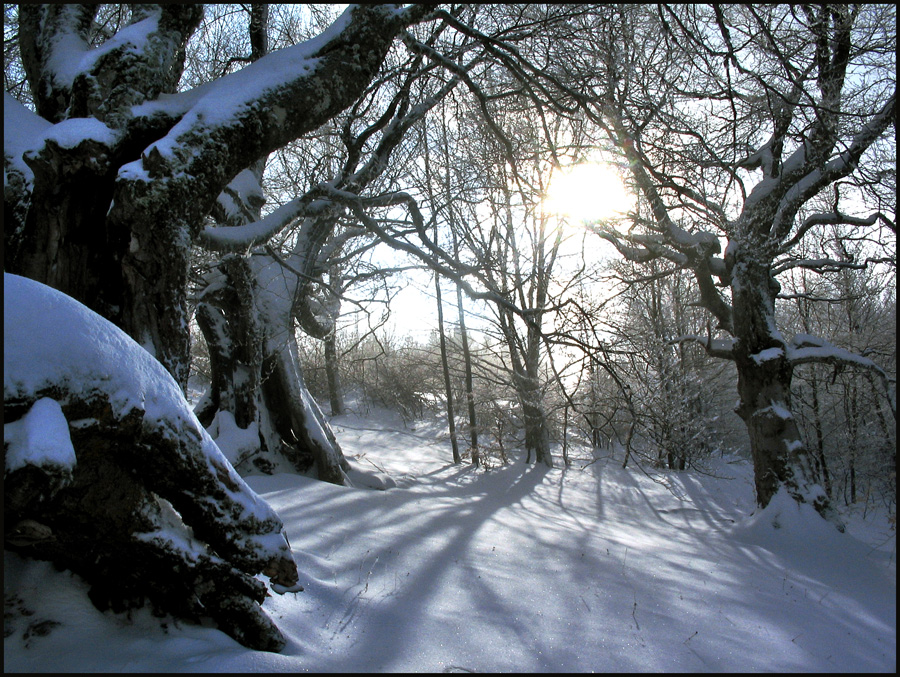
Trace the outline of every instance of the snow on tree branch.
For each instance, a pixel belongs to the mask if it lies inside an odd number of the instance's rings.
[[[796,214],[800,207],[824,187],[841,178],[848,176],[856,170],[862,155],[882,134],[896,118],[896,93],[894,93],[870,121],[857,131],[848,147],[839,153],[822,167],[814,164],[802,163],[803,171],[791,172],[790,176],[799,174],[803,177],[785,186],[779,181],[781,196],[772,223],[771,232],[779,239],[784,239],[793,225]],[[806,159],[804,155],[798,162]]]
[[[728,338],[723,339],[713,338],[710,335],[705,337],[697,335],[684,335],[671,339],[670,344],[695,343],[702,347],[708,355],[722,359],[735,360],[733,350],[735,343],[734,339]]]
[[[345,186],[353,188],[349,194],[356,194],[382,173],[387,166],[392,153],[403,138],[406,131],[421,119],[459,83],[458,78],[452,78],[438,92],[411,108],[403,115],[386,124],[382,137],[371,156],[361,168],[313,187],[305,194],[288,202],[261,219],[245,225],[232,227],[208,226],[201,231],[199,238],[200,243],[210,249],[218,251],[240,251],[265,242],[282,230],[301,218],[320,216],[327,208],[329,204],[318,200],[332,190]],[[237,185],[236,189],[242,196],[248,192]]]
[[[25,183],[21,189],[30,192],[33,183],[34,175],[32,170],[23,159],[23,154],[37,145],[40,139],[52,124],[26,107],[5,91],[3,108],[4,128],[4,170],[5,175],[12,170],[19,173],[23,176]],[[9,181],[6,177],[4,183],[5,189]]]
[[[896,379],[889,376],[885,370],[870,359],[842,348],[833,345],[821,338],[805,334],[796,334],[786,349],[785,354],[788,361],[793,366],[809,363],[819,363],[830,364],[836,367],[851,367],[871,371],[879,377],[883,385],[892,413],[896,419]]]
[[[868,257],[865,261],[859,262],[827,258],[811,259],[788,259],[773,265],[772,270],[773,276],[794,268],[804,268],[818,273],[835,272],[844,269],[850,269],[859,270],[867,268],[870,264],[879,263],[895,263],[894,259],[883,257]]]
[[[424,10],[399,13],[386,6],[357,6],[347,10],[323,33],[306,42],[270,53],[243,69],[220,79],[192,95],[172,97],[161,105],[146,105],[139,108],[143,114],[168,113],[187,102],[192,104],[167,135],[146,148],[141,159],[126,165],[120,171],[120,183],[176,181],[203,188],[198,192],[217,196],[233,177],[261,157],[323,124],[353,101],[380,65],[396,34],[408,21],[424,14]],[[191,210],[199,217],[209,211],[209,204],[201,203]],[[366,45],[368,49],[358,50],[357,45]]]

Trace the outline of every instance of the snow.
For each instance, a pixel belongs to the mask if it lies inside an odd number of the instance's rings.
[[[780,359],[784,357],[784,349],[780,347],[770,347],[752,355],[752,359],[758,364],[762,364],[767,361]]]
[[[125,53],[140,54],[144,53],[151,49],[150,37],[159,30],[158,14],[154,14],[135,23],[122,28],[99,46],[86,52],[79,60],[72,60],[73,51],[59,49],[60,61],[78,64],[74,70],[67,71],[67,86],[71,86],[78,74],[90,72],[101,58],[114,51],[119,50]],[[64,72],[65,66],[61,63],[56,72]]]
[[[794,349],[802,347],[822,347],[826,345],[826,342],[820,337],[804,333],[796,333],[791,342],[791,348]]]
[[[827,362],[831,360],[836,360],[848,364],[852,364],[862,368],[871,368],[874,364],[872,360],[848,350],[830,344],[819,338],[819,345],[808,345],[797,348],[789,348],[787,354],[789,360],[795,363],[803,363],[816,361],[821,362]]]
[[[773,417],[784,420],[789,420],[793,419],[793,415],[789,409],[781,402],[774,402],[767,407],[761,408],[757,410],[757,415],[760,416],[770,413]]]
[[[259,446],[259,437],[258,426],[256,422],[251,423],[247,428],[241,428],[237,425],[231,412],[219,410],[207,430],[213,438],[220,449],[232,466],[237,466],[244,457],[257,451]]]
[[[149,173],[145,168],[141,160],[137,160],[124,164],[120,167],[117,175],[118,179],[126,181],[142,181],[148,183],[151,181]]]
[[[259,220],[242,226],[224,227],[206,226],[203,231],[203,236],[207,242],[224,247],[248,247],[254,243],[264,241],[283,228],[291,221],[297,218],[302,208],[303,202],[302,198],[297,198],[276,209]]]
[[[4,424],[4,442],[7,448],[5,455],[5,471],[8,473],[30,464],[38,467],[47,466],[56,466],[66,469],[73,469],[76,463],[75,453],[70,438],[68,425],[59,403],[50,398],[42,398],[37,400],[20,420]]]
[[[9,94],[4,92],[3,118],[4,122],[4,155],[9,157],[13,168],[21,172],[28,183],[33,182],[33,171],[27,166],[22,158],[24,152],[34,147],[37,141],[53,125],[30,110]],[[6,169],[3,176],[6,177]]]
[[[185,401],[183,411],[173,410],[173,403],[184,399],[177,384],[159,363],[129,337],[109,322],[67,296],[40,283],[4,272],[4,396],[26,399],[54,384],[66,384],[72,392],[98,390],[112,396],[117,415],[123,415],[137,405],[153,420],[190,415]]]
[[[61,148],[75,148],[85,140],[93,140],[111,147],[116,142],[116,133],[102,122],[94,118],[71,118],[62,121],[49,128],[39,141],[37,151],[45,141],[52,141]]]
[[[202,556],[210,556],[206,546],[194,539],[193,530],[182,522],[181,517],[170,503],[164,499],[157,500],[162,511],[159,518],[162,522],[162,528],[151,532],[135,534],[137,539],[147,542],[156,542],[163,547],[170,547],[175,546],[177,550],[188,555],[191,559],[195,561]]]
[[[766,177],[759,182],[752,190],[745,200],[743,210],[744,214],[748,213],[750,209],[754,208],[756,204],[769,197],[780,185],[780,178],[776,177]]]
[[[144,609],[127,616],[96,612],[87,599],[85,582],[48,564],[6,553],[5,593],[32,615],[13,612],[4,646],[6,671],[203,672],[398,671],[463,672],[483,671],[894,672],[896,665],[896,543],[884,515],[845,514],[849,533],[840,534],[810,509],[779,493],[765,510],[755,512],[750,464],[736,457],[713,460],[709,475],[671,472],[652,478],[621,466],[621,449],[593,461],[590,450],[569,447],[575,463],[568,469],[527,468],[516,451],[511,465],[483,472],[450,463],[449,443],[442,422],[418,421],[412,429],[388,412],[373,410],[366,418],[352,413],[331,420],[356,475],[352,489],[289,474],[250,477],[247,481],[282,516],[301,574],[302,592],[271,596],[263,605],[289,641],[282,654],[249,651],[215,628],[155,618]],[[382,491],[360,486],[358,475],[392,480]]]
[[[265,201],[262,189],[256,176],[250,169],[244,169],[229,183],[226,189],[217,199],[228,218],[239,218],[242,214],[242,205],[262,205]]]
[[[6,402],[29,401],[52,389],[74,396],[98,392],[108,397],[115,416],[120,417],[135,409],[143,411],[143,426],[163,430],[191,429],[200,441],[199,457],[191,462],[205,462],[213,473],[225,470],[234,489],[226,489],[228,500],[241,511],[240,522],[252,517],[260,524],[275,524],[277,520],[270,506],[253,493],[231,466],[215,443],[194,415],[178,384],[158,361],[120,329],[73,299],[47,286],[20,276],[4,273],[4,397]],[[274,532],[247,535],[250,543],[264,553],[278,554],[283,546],[282,534]],[[60,435],[54,435],[55,453],[62,454]],[[42,409],[36,416],[47,422],[49,415]],[[42,437],[28,439],[44,443],[49,432]]]

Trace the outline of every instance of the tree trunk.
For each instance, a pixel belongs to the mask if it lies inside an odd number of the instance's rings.
[[[332,416],[344,415],[345,411],[345,406],[341,386],[338,360],[336,346],[336,332],[332,331],[323,341],[326,376],[328,388],[331,411]]]
[[[457,464],[461,463],[461,458],[458,448],[458,442],[456,437],[455,418],[453,399],[453,393],[450,375],[445,333],[443,315],[443,310],[439,274],[435,271],[435,284],[438,319],[438,327],[443,377],[447,402],[447,410],[449,430],[451,442],[453,462]]]
[[[299,362],[295,341],[289,341],[285,344],[270,339],[267,343],[263,366],[263,391],[267,408],[282,441],[281,452],[298,470],[306,470],[314,461],[318,479],[340,485],[350,482],[343,471],[350,468],[326,419],[305,384]]]
[[[341,299],[330,291],[326,291],[327,300],[326,307],[332,319],[332,327],[323,340],[324,355],[327,385],[332,416],[342,415],[346,412],[343,395],[337,351],[337,323],[340,313]],[[343,275],[338,265],[332,265],[329,270],[329,285],[332,290],[340,290],[343,285]]]
[[[198,320],[202,329],[214,317],[215,330],[203,330],[211,354],[212,388],[196,412],[208,426],[218,411],[230,412],[239,428],[257,425],[258,444],[251,448],[239,450],[223,449],[239,471],[246,473],[254,469],[269,473],[280,467],[285,460],[294,472],[307,472],[315,465],[318,479],[344,485],[348,480],[342,471],[349,468],[329,424],[305,385],[293,330],[290,299],[285,293],[293,287],[288,278],[293,275],[271,259],[231,257],[222,263],[222,277],[211,281],[218,291],[203,297],[208,309],[198,305]],[[264,287],[263,280],[274,274],[280,284]],[[226,397],[221,393],[234,393],[234,397]],[[217,409],[212,405],[218,399]]]
[[[502,324],[510,355],[513,371],[513,383],[522,410],[526,452],[526,462],[530,462],[533,452],[536,463],[541,463],[549,467],[553,467],[546,417],[543,407],[542,395],[538,373],[539,366],[537,363],[539,355],[536,342],[529,345],[524,360],[520,354],[511,325],[512,321],[503,311],[500,316],[505,319]]]
[[[774,300],[779,288],[766,265],[759,262],[764,259],[748,245],[737,251],[733,275],[734,334],[738,339],[734,352],[738,376],[739,405],[736,410],[747,426],[753,461],[758,506],[764,508],[782,487],[798,502],[810,504],[824,517],[839,523],[825,491],[816,483],[807,450],[791,410],[790,390],[793,368],[786,358],[784,341],[775,328]]]
[[[465,369],[465,383],[469,422],[471,463],[477,467],[480,463],[477,422],[474,394],[472,363],[465,320],[465,313],[463,305],[463,296],[461,286],[457,284],[456,289],[458,313]],[[455,250],[458,256],[458,248],[456,244],[454,235],[454,242]]]

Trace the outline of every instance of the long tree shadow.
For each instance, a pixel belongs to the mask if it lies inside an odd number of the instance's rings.
[[[310,669],[408,669],[410,646],[429,644],[418,635],[426,631],[412,622],[445,628],[450,645],[468,656],[450,656],[455,665],[463,665],[465,657],[504,669],[555,670],[561,657],[576,665],[578,649],[560,647],[544,636],[539,601],[533,610],[514,597],[524,586],[510,586],[502,579],[514,576],[537,587],[558,578],[559,588],[540,591],[557,608],[576,602],[571,621],[586,624],[578,636],[588,641],[590,627],[605,628],[603,618],[617,615],[629,623],[632,600],[644,628],[650,602],[658,608],[656,625],[682,637],[672,651],[688,652],[689,620],[715,614],[717,639],[731,651],[757,657],[757,637],[744,627],[748,618],[764,628],[791,628],[798,620],[783,616],[782,586],[822,597],[832,588],[833,576],[792,572],[788,581],[784,552],[734,540],[723,517],[735,511],[692,477],[678,475],[680,496],[658,491],[644,478],[610,463],[600,467],[547,470],[518,463],[486,473],[448,465],[423,475],[421,483],[384,492],[334,487],[313,482],[299,490],[266,494],[288,525],[291,542],[305,552],[297,560],[310,577],[308,593],[324,612],[320,624],[310,627],[308,636],[291,638],[288,653],[310,657],[312,645],[340,646],[337,656]],[[465,632],[466,619],[490,616],[491,629],[519,648],[528,646],[527,665],[474,658],[491,642],[466,636],[464,651],[452,636]],[[515,544],[514,552],[501,561],[484,556],[492,544],[482,531],[490,521],[491,537]],[[648,663],[616,652],[607,669],[642,670]],[[840,610],[815,609],[829,616],[836,631],[859,633]],[[873,635],[880,632],[885,609],[878,603],[866,612]],[[651,578],[631,566],[628,548],[635,560],[652,567]],[[562,597],[579,588],[585,591],[580,600]],[[760,573],[745,581],[741,575],[752,570]],[[640,629],[628,631],[640,642]],[[448,586],[457,588],[457,595],[447,595]],[[481,578],[485,566],[497,568]],[[697,594],[708,582],[709,594]],[[383,627],[397,627],[397,632],[385,633]]]
[[[367,574],[350,581],[351,589],[343,591],[344,610],[326,621],[323,638],[332,639],[365,614],[367,623],[385,623],[395,614],[397,605],[425,608],[445,583],[445,574],[463,558],[482,526],[503,509],[519,503],[544,481],[546,473],[542,468],[516,464],[475,477],[463,487],[454,481],[429,486],[427,495],[408,489],[393,489],[387,492],[349,490],[355,495],[349,501],[342,490],[329,487],[312,503],[275,506],[289,528],[290,542],[316,553],[318,574],[326,574],[328,558],[338,557],[344,544],[352,543],[353,552],[359,552],[358,542],[366,542],[367,551],[359,570],[368,569]],[[358,607],[372,600],[366,596],[373,587],[386,584],[385,568],[400,564],[398,553],[409,559],[412,552],[415,563],[408,572],[396,572],[402,581],[387,595],[383,595],[363,613]],[[400,650],[405,638],[399,632],[386,643],[380,634],[377,646],[369,646],[363,636],[354,650],[359,656],[390,656]],[[347,576],[335,576],[332,585],[347,585]],[[307,537],[295,531],[297,524],[303,525]],[[459,497],[465,497],[464,509],[457,509]],[[472,471],[460,470],[453,473],[456,478]],[[328,581],[311,581],[312,587]],[[371,580],[373,572],[378,574],[379,581]],[[382,571],[376,572],[377,563],[381,563]]]

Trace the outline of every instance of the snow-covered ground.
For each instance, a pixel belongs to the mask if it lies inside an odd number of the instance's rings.
[[[344,450],[354,465],[356,488],[341,488],[293,475],[248,478],[248,484],[275,508],[285,522],[305,591],[269,597],[264,606],[289,640],[282,654],[249,651],[214,628],[155,618],[144,608],[128,616],[96,612],[81,580],[48,564],[5,553],[5,670],[18,672],[571,671],[896,671],[896,541],[884,515],[847,515],[849,533],[842,535],[814,516],[777,497],[766,511],[754,516],[750,467],[736,458],[716,461],[715,477],[681,472],[651,478],[612,459],[591,460],[585,449],[569,469],[527,469],[518,456],[511,465],[486,472],[451,465],[447,437],[436,423],[418,423],[414,431],[384,412],[367,418],[347,414],[333,421]]]

